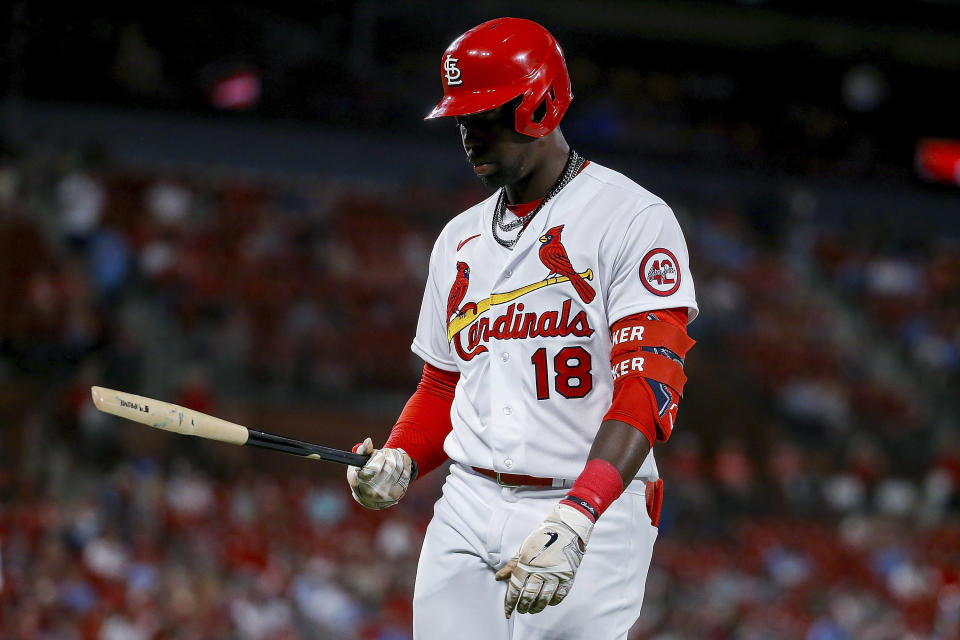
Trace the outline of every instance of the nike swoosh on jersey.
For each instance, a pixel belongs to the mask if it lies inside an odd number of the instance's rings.
[[[457,246],[457,251],[459,251],[465,244],[471,240],[480,236],[482,234],[478,234],[471,236],[461,241]]]

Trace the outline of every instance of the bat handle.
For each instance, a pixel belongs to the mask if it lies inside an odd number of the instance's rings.
[[[370,454],[364,454],[352,453],[345,456],[345,459],[350,466],[354,466],[363,467],[369,460],[371,456]]]
[[[370,459],[370,454],[362,454],[323,446],[270,433],[252,429],[248,429],[248,437],[245,443],[247,445],[277,450],[308,458],[330,461],[353,466],[363,466]]]

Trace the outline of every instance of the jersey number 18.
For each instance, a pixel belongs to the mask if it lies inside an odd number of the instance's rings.
[[[553,359],[553,367],[555,372],[554,385],[557,392],[568,399],[584,397],[592,390],[592,380],[591,369],[592,365],[590,353],[580,346],[562,348]],[[536,390],[538,400],[549,400],[548,360],[546,348],[541,347],[532,355],[531,361],[535,369]]]

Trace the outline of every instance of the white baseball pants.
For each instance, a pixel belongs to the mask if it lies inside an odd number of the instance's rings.
[[[640,613],[645,584],[657,531],[647,515],[644,481],[634,481],[600,518],[594,530],[571,591],[563,601],[536,614],[514,614],[507,620],[502,609],[507,582],[495,582],[494,575],[519,549],[523,541],[539,525],[567,490],[563,489],[506,488],[460,464],[453,464],[425,536],[418,567],[414,597],[414,640],[624,640]]]

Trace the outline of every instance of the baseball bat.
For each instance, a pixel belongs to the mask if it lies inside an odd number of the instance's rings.
[[[97,409],[103,412],[159,429],[185,435],[196,436],[237,445],[266,448],[312,459],[331,461],[354,466],[363,466],[369,458],[368,455],[332,448],[256,430],[171,403],[94,385],[91,389],[93,401]]]

